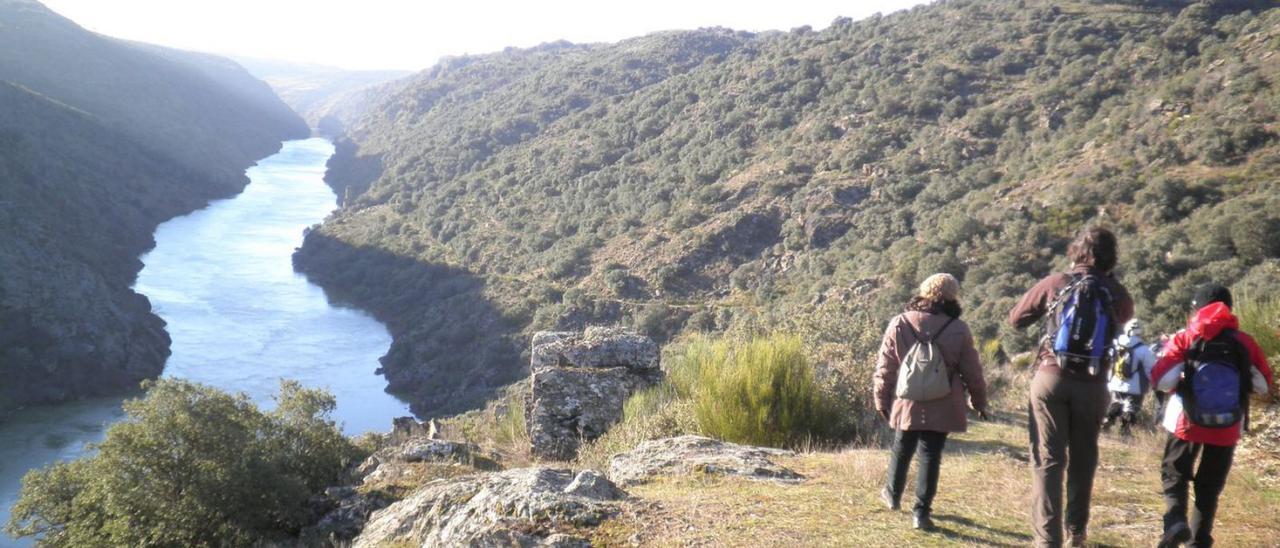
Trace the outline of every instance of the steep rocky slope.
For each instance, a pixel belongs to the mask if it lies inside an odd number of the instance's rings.
[[[954,0],[861,21],[837,20],[827,29],[749,34],[716,29],[655,34],[610,45],[558,44],[452,60],[382,89],[347,123],[328,177],[347,205],[310,236],[294,262],[337,296],[371,310],[390,326],[396,340],[383,365],[394,390],[415,396],[419,413],[436,414],[472,404],[522,371],[518,341],[535,329],[575,328],[592,321],[633,323],[659,339],[684,330],[753,325],[792,327],[803,320],[813,339],[848,344],[848,318],[855,313],[880,317],[896,309],[923,275],[944,269],[962,277],[970,322],[988,350],[1022,351],[1029,336],[1002,328],[999,320],[1020,291],[1061,262],[1064,245],[1080,224],[1102,221],[1123,236],[1122,279],[1138,294],[1140,315],[1162,330],[1176,326],[1190,286],[1212,278],[1254,292],[1275,290],[1280,249],[1272,235],[1280,225],[1280,150],[1276,138],[1280,91],[1280,12],[1268,3],[1243,1],[1073,2]]]
[[[229,196],[244,187],[243,169],[278,149],[281,140],[306,136],[306,125],[274,96],[266,85],[228,61],[209,56],[122,42],[88,32],[32,1],[0,0],[0,187],[0,368],[6,380],[0,384],[0,410],[23,404],[55,401],[124,389],[159,373],[168,354],[168,338],[146,299],[130,290],[141,264],[137,257],[153,244],[151,233],[159,222],[202,206],[210,199]]]

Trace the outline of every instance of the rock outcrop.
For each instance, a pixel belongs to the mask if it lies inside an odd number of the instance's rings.
[[[699,436],[688,435],[678,437],[647,441],[641,444],[634,450],[616,455],[610,461],[609,478],[618,484],[626,486],[644,483],[654,476],[665,475],[731,475],[764,480],[795,481],[803,480],[803,476],[772,461],[771,457],[795,456],[794,452],[784,450],[735,444]]]
[[[533,455],[543,459],[566,460],[574,458],[581,442],[596,439],[621,418],[623,404],[633,392],[660,382],[662,375],[659,365],[659,348],[652,339],[629,331],[606,328],[588,328],[584,333],[540,332],[533,336],[531,359],[531,393],[526,414]]]
[[[589,542],[581,536],[583,529],[596,526],[619,510],[618,502],[626,497],[626,493],[595,471],[576,472],[549,468],[526,468],[440,480],[428,484],[407,498],[375,513],[354,542],[354,547],[373,547],[394,545],[435,546],[589,546]]]
[[[390,505],[393,501],[379,493],[366,494],[350,486],[336,486],[328,488],[322,495],[313,498],[308,505],[310,511],[319,516],[313,525],[306,528],[300,536],[300,544],[306,546],[342,545],[359,535],[372,513]]]
[[[366,459],[356,470],[356,477],[365,483],[385,483],[397,481],[399,477],[413,473],[415,463],[429,463],[464,466],[480,470],[494,470],[499,468],[496,455],[486,453],[478,446],[469,443],[435,439],[415,438],[399,444],[382,448]]]

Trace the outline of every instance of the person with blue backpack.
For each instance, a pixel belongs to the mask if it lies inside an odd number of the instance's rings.
[[[1191,546],[1204,547],[1213,545],[1212,528],[1218,502],[1233,461],[1234,449],[1247,425],[1250,394],[1266,394],[1272,382],[1272,374],[1263,352],[1251,336],[1239,329],[1239,320],[1231,313],[1232,297],[1228,288],[1210,283],[1198,289],[1192,301],[1193,313],[1185,330],[1172,337],[1152,371],[1152,379],[1157,390],[1171,394],[1166,405],[1163,426],[1169,433],[1163,456],[1161,477],[1166,509],[1161,547],[1173,547],[1189,541]],[[1188,486],[1194,482],[1195,504],[1188,524]]]
[[[1022,330],[1044,319],[1028,402],[1030,446],[1033,465],[1032,524],[1036,546],[1060,547],[1065,539],[1070,546],[1085,546],[1092,487],[1098,461],[1098,438],[1109,403],[1107,380],[1118,328],[1133,318],[1134,302],[1112,273],[1118,261],[1117,240],[1110,230],[1095,226],[1083,230],[1066,250],[1072,263],[1070,271],[1048,275],[1027,291],[1009,313],[1009,324]],[[1066,508],[1063,514],[1063,476],[1066,480]]]

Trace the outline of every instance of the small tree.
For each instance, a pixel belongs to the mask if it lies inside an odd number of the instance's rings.
[[[15,536],[35,537],[40,544],[51,546],[184,546],[246,545],[294,533],[305,524],[304,502],[312,494],[335,482],[347,464],[360,456],[357,448],[339,432],[329,415],[336,401],[325,391],[308,389],[293,381],[282,381],[275,410],[263,413],[244,394],[232,395],[188,381],[167,379],[148,383],[146,397],[125,402],[126,419],[109,428],[95,455],[27,473],[6,531]]]

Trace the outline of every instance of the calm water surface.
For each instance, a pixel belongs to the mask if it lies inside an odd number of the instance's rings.
[[[163,375],[201,382],[226,390],[244,392],[261,405],[270,407],[281,378],[295,379],[308,386],[327,388],[337,397],[336,417],[347,434],[389,429],[391,417],[410,415],[407,404],[384,392],[385,379],[374,373],[378,359],[391,345],[386,328],[363,312],[329,305],[321,289],[292,270],[291,253],[301,244],[303,229],[321,221],[336,205],[335,196],[322,180],[326,159],[334,152],[331,144],[321,138],[287,142],[281,151],[246,171],[252,183],[238,197],[214,202],[200,211],[166,222],[156,229],[156,248],[141,258],[145,265],[134,289],[150,298],[155,312],[167,322],[173,351]],[[29,469],[85,454],[86,444],[101,440],[106,425],[122,417],[119,397],[21,411],[0,427],[0,523],[6,522],[22,476]],[[0,534],[0,547],[18,544]]]

